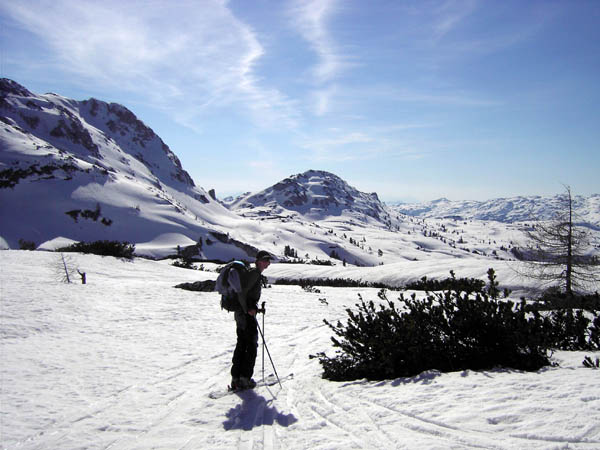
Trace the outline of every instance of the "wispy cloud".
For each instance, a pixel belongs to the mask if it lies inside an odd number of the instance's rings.
[[[458,27],[465,18],[472,14],[479,4],[479,0],[446,0],[437,7],[433,9],[432,36],[436,39],[440,39],[457,27]]]
[[[288,13],[292,26],[303,39],[307,42],[310,49],[316,54],[317,60],[310,70],[310,85],[314,88],[308,96],[313,115],[322,116],[331,111],[334,100],[339,91],[339,86],[338,82],[340,75],[353,66],[352,57],[344,52],[341,45],[337,42],[333,34],[331,24],[333,17],[340,9],[341,2],[337,0],[294,0],[289,8]]]
[[[427,93],[415,91],[401,90],[391,90],[387,93],[389,97],[401,102],[412,103],[423,103],[437,105],[459,106],[470,107],[487,107],[498,106],[503,103],[497,100],[478,97],[468,92],[453,91],[442,92],[438,93],[434,92]]]
[[[335,78],[344,66],[344,61],[338,50],[334,40],[328,28],[328,20],[335,11],[337,0],[296,0],[290,9],[290,16],[293,25],[300,34],[309,44],[318,57],[318,62],[312,71],[315,81],[320,84],[330,81]]]
[[[420,86],[414,87],[407,83],[408,87],[400,86],[396,84],[389,84],[373,83],[359,88],[345,88],[345,96],[351,99],[349,109],[356,108],[355,104],[360,104],[361,102],[376,101],[382,104],[392,102],[396,103],[417,104],[435,106],[481,108],[504,106],[504,101],[492,94],[473,92],[466,87],[463,89],[451,86],[437,86],[426,88]]]
[[[406,130],[422,126],[418,125],[406,125],[398,124],[383,128],[360,131],[350,131],[339,129],[328,130],[320,136],[306,137],[297,145],[306,151],[304,158],[315,163],[380,160],[384,157],[386,161],[398,159],[409,160],[420,159],[431,152],[418,143],[410,143],[404,139],[392,135],[401,130]]]
[[[314,104],[313,109],[316,116],[322,116],[326,114],[330,110],[330,106],[336,93],[338,89],[336,86],[331,86],[321,89],[317,89],[312,92],[312,96]]]
[[[373,139],[365,133],[359,132],[347,132],[344,130],[330,130],[325,132],[320,136],[311,135],[303,137],[297,145],[306,151],[304,155],[305,159],[313,162],[336,161],[346,161],[358,159],[360,157],[364,157],[364,153],[361,151],[367,143],[372,143]]]
[[[490,54],[510,48],[529,39],[537,33],[548,23],[554,19],[560,6],[549,4],[538,10],[534,7],[529,13],[530,17],[524,17],[520,20],[514,20],[514,8],[509,5],[500,5],[490,10],[488,3],[477,0],[445,0],[436,7],[431,9],[422,9],[420,13],[424,22],[429,24],[423,29],[428,32],[430,37],[424,40],[439,51],[437,55],[441,61],[446,61],[460,57],[470,57]]]
[[[174,3],[151,1],[107,1],[101,2],[77,0],[40,0],[24,2],[4,2],[0,7],[2,12],[45,43],[55,65],[82,79],[82,83],[94,83],[145,97],[156,106],[168,108],[179,102],[181,111],[200,114],[207,108],[220,108],[235,105],[255,117],[262,123],[276,122],[292,126],[297,119],[292,102],[278,90],[262,86],[254,72],[256,63],[264,55],[264,50],[252,29],[237,19],[227,7],[227,2],[219,0],[190,1],[184,0]],[[187,120],[194,120],[188,113]]]

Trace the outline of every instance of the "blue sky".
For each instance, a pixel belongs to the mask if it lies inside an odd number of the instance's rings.
[[[553,195],[570,185],[574,194],[600,193],[600,0],[363,1],[355,0],[199,0],[159,1],[11,0],[0,2],[0,74],[38,93],[52,92],[80,100],[92,97],[126,105],[167,143],[199,186],[216,189],[219,196],[263,189],[290,175],[313,169],[329,170],[364,192],[377,192],[383,201],[420,201],[440,198],[481,200],[519,195]]]

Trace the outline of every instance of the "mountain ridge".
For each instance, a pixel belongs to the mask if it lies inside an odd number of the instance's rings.
[[[430,218],[445,218],[491,220],[506,223],[511,223],[535,220],[550,220],[561,208],[563,194],[558,194],[554,196],[521,196],[496,198],[483,201],[467,200],[450,200],[443,198],[421,203],[403,203],[387,205],[391,210],[397,213],[413,217]],[[600,227],[600,194],[593,194],[589,196],[573,195],[573,207],[577,217],[577,221]]]
[[[176,182],[195,187],[193,180],[182,167],[178,158],[156,134],[123,105],[108,103],[92,98],[88,100],[78,101],[65,98],[55,94],[36,95],[12,80],[0,79],[0,90],[2,94],[2,108],[6,114],[3,118],[4,125],[13,126],[17,130],[28,130],[25,134],[35,136],[53,147],[60,149],[67,145],[70,152],[88,162],[99,162],[106,157],[99,152],[99,141],[116,145],[122,153],[129,154],[145,165],[152,174],[157,174],[164,181],[167,176]]]

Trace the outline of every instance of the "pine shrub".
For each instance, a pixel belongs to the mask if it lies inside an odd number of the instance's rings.
[[[408,283],[404,289],[413,290],[431,291],[452,290],[458,290],[468,292],[480,292],[485,287],[485,283],[483,280],[472,278],[461,278],[457,279],[451,270],[451,277],[442,280],[428,279],[427,276],[423,276],[419,281]]]
[[[31,241],[28,241],[23,239],[19,239],[19,242],[18,240],[20,250],[34,250],[36,249],[36,245],[35,242]]]
[[[548,342],[544,333],[544,320],[538,312],[528,312],[524,301],[515,305],[512,301],[499,301],[484,290],[473,297],[465,292],[449,290],[443,293],[429,295],[424,299],[416,299],[415,293],[408,299],[402,293],[399,299],[405,308],[400,309],[381,292],[380,296],[387,303],[378,305],[360,299],[356,312],[347,308],[348,320],[346,324],[339,322],[335,325],[325,321],[337,337],[332,337],[333,346],[338,349],[336,356],[330,358],[323,353],[316,354],[324,370],[323,378],[339,381],[365,378],[375,380],[413,376],[424,371],[434,369],[446,372],[469,369],[480,370],[502,367],[533,371],[550,364]],[[491,270],[490,286],[494,286],[495,278]]]
[[[194,270],[195,268],[191,259],[182,258],[181,260],[177,260],[172,263],[172,266],[188,269]]]
[[[552,311],[550,315],[545,318],[544,326],[547,344],[550,347],[563,350],[590,350],[598,347],[597,342],[595,345],[591,339],[591,334],[595,329],[589,327],[591,320],[586,317],[581,310],[563,309]],[[596,319],[600,319],[599,315]]]
[[[596,315],[592,321],[592,324],[589,329],[589,341],[591,348],[600,349],[600,314],[596,314]]]
[[[600,368],[600,358],[596,358],[595,362],[590,356],[586,356],[584,359],[583,364],[586,367],[596,369],[596,368]]]
[[[541,310],[550,310],[570,308],[580,309],[584,309],[592,312],[596,311],[600,311],[600,296],[598,292],[591,294],[579,294],[575,293],[569,294],[555,290],[557,289],[551,289],[544,293],[537,301],[537,303],[534,307]]]
[[[59,252],[74,252],[87,253],[105,256],[110,256],[127,259],[132,259],[135,249],[135,245],[124,241],[123,242],[115,241],[102,240],[87,243],[85,242],[79,242],[57,250]]]
[[[334,278],[298,279],[280,278],[275,280],[273,284],[280,285],[298,285],[302,287],[310,286],[331,287],[351,287],[378,288],[395,289],[395,287],[383,283],[373,282],[366,282],[358,280],[339,278]]]
[[[374,302],[366,302],[361,298],[356,311],[347,308],[348,319],[346,324],[325,322],[337,336],[332,338],[333,346],[338,349],[334,357],[329,357],[322,352],[316,355],[322,365],[324,378],[337,381],[367,378],[373,380],[413,376],[424,371],[434,369],[444,372],[463,370],[482,370],[500,367],[532,371],[551,364],[549,357],[550,349],[571,350],[600,350],[600,313],[591,318],[581,310],[559,309],[543,313],[528,306],[525,298],[519,303],[498,299],[500,292],[494,271],[489,269],[487,287],[480,286],[473,297],[471,290],[475,284],[458,283],[456,289],[428,295],[425,299],[417,299],[414,293],[409,299],[400,293],[399,302],[404,306],[400,310],[394,302],[389,300],[384,289],[379,292],[379,298],[385,302],[376,306]]]

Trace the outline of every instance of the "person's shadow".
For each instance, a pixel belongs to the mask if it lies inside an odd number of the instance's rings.
[[[284,414],[280,412],[273,406],[268,406],[271,402],[260,396],[254,390],[247,390],[236,393],[242,400],[242,403],[229,410],[226,414],[227,420],[223,423],[225,431],[239,429],[248,431],[252,429],[256,426],[269,425],[276,423],[281,426],[287,427],[299,420],[292,414]]]

